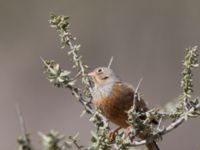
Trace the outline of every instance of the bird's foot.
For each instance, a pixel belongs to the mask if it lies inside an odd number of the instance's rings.
[[[136,136],[134,133],[133,128],[133,126],[130,126],[126,128],[124,132],[123,138],[125,139],[129,138],[129,140],[134,141],[134,140]]]
[[[130,131],[131,133],[132,126],[130,126],[126,128],[124,132],[124,138],[125,140],[128,136],[129,138]]]
[[[115,140],[116,133],[122,128],[120,127],[117,128],[113,130],[109,131],[108,136],[109,141],[112,142]]]

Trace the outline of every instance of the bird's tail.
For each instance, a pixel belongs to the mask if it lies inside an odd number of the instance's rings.
[[[149,150],[160,150],[158,146],[154,140],[153,142],[146,145],[148,149]]]

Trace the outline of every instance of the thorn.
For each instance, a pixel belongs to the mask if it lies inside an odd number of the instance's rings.
[[[23,135],[25,138],[26,140],[26,137],[27,133],[25,124],[23,116],[20,108],[17,102],[16,106],[16,110],[20,125],[21,131]]]
[[[143,78],[140,78],[140,81],[139,81],[135,91],[135,93],[137,93],[141,84],[143,80]]]
[[[43,57],[40,56],[40,58],[44,63],[45,59],[44,61]]]
[[[108,66],[108,68],[110,68],[112,64],[114,58],[112,57],[114,56],[111,56]]]
[[[44,61],[43,57],[40,56],[41,61],[43,62],[46,67],[47,65],[47,64],[45,60]]]

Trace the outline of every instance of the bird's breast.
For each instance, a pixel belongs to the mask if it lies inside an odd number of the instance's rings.
[[[127,121],[127,115],[126,111],[132,106],[132,94],[128,92],[126,89],[122,89],[121,86],[113,85],[111,91],[108,92],[110,93],[106,93],[106,94],[101,91],[99,91],[100,96],[97,96],[95,102],[96,107],[100,109],[107,118],[114,123],[123,127],[127,127],[128,126]],[[127,91],[123,91],[124,90],[125,90]]]

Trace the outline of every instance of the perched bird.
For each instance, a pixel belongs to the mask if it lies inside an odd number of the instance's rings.
[[[105,117],[109,120],[115,124],[119,126],[120,127],[114,131],[116,131],[121,128],[127,128],[130,126],[127,121],[128,120],[128,116],[127,112],[131,107],[133,104],[134,96],[134,89],[131,85],[121,81],[118,77],[113,71],[113,70],[107,67],[98,67],[88,74],[91,78],[94,84],[92,91],[92,95],[94,102],[95,106],[100,109]],[[134,103],[137,107],[146,111],[148,110],[146,103],[142,100],[135,102]],[[157,145],[154,141],[151,143],[146,144],[146,147],[150,150],[159,150],[159,149]],[[144,137],[139,137],[144,139],[146,138]]]

